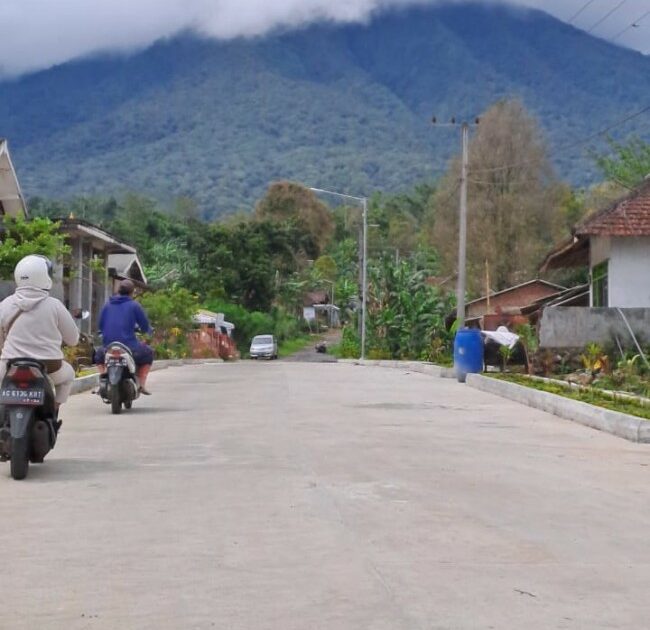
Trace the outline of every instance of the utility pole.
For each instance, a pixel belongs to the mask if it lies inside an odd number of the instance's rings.
[[[466,257],[467,235],[467,181],[468,159],[469,131],[469,125],[466,123],[462,123],[462,148],[461,169],[460,192],[459,225],[458,277],[457,292],[457,329],[460,330],[464,327],[465,321],[465,301],[466,279]]]
[[[459,220],[458,278],[457,285],[457,313],[456,317],[458,330],[463,329],[465,321],[466,264],[467,234],[467,192],[469,157],[469,123],[464,121],[461,125],[461,166],[460,189]],[[438,125],[436,117],[432,117],[432,124],[444,127],[458,127],[455,117],[447,124]],[[474,122],[477,126],[480,121],[477,117]]]

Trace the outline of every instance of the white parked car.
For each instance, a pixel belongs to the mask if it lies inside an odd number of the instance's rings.
[[[249,352],[251,359],[265,358],[272,359],[278,359],[278,349],[277,342],[273,335],[257,335],[252,340]]]

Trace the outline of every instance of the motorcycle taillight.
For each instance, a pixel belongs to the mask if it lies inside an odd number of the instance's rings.
[[[123,356],[123,352],[121,350],[117,349],[113,349],[108,351],[110,352],[108,353],[111,358],[119,359]]]
[[[14,384],[21,389],[25,389],[29,387],[41,376],[38,370],[35,368],[27,366],[12,366],[7,375]]]

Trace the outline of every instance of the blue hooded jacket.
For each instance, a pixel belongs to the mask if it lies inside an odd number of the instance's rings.
[[[103,337],[103,345],[106,346],[113,342],[120,342],[132,349],[137,349],[140,345],[135,335],[136,327],[141,333],[152,334],[152,330],[144,310],[140,304],[127,295],[116,295],[111,297],[102,310],[99,321],[99,327]]]

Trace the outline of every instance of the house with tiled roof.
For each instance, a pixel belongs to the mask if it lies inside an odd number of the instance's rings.
[[[554,269],[582,266],[588,266],[590,273],[590,306],[595,307],[650,308],[650,177],[637,189],[608,207],[588,217],[574,228],[571,238],[557,246],[546,258],[541,268],[542,272]]]

